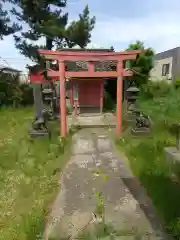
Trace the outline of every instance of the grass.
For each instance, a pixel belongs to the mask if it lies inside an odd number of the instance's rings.
[[[47,139],[39,139],[33,140],[28,137],[28,129],[33,117],[33,110],[28,108],[26,109],[17,109],[19,110],[9,109],[1,110],[0,115],[0,240],[34,240],[41,239],[43,230],[45,225],[45,221],[49,208],[49,206],[56,194],[59,186],[58,183],[59,174],[68,157],[67,151],[59,145],[58,130],[55,125],[53,128],[53,135],[51,140]],[[67,150],[69,143],[68,139]]]
[[[175,239],[180,239],[180,208],[179,204],[180,198],[180,182],[177,176],[169,165],[166,163],[164,153],[164,146],[175,146],[175,137],[169,133],[169,127],[172,123],[180,120],[180,95],[178,91],[176,92],[170,93],[164,97],[157,97],[148,100],[142,98],[139,103],[142,110],[146,113],[150,115],[153,121],[153,130],[149,136],[137,137],[133,137],[126,132],[122,138],[117,140],[117,147],[128,156],[130,165],[134,173],[140,180],[147,190],[148,195],[150,196],[160,216],[164,219],[166,228],[169,233],[172,234]]]

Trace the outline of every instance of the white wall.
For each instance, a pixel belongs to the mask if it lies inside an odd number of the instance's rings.
[[[169,57],[169,58],[162,59],[160,60],[156,60],[154,64],[154,68],[151,71],[150,75],[150,79],[153,81],[168,80],[168,78],[170,82],[172,78],[172,67],[173,57]],[[170,64],[169,76],[162,76],[162,68],[163,64]]]

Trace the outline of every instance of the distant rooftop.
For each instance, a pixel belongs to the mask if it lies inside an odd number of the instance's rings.
[[[16,73],[21,72],[21,71],[10,67],[5,65],[0,65],[0,72],[2,70],[10,72],[15,72]]]
[[[154,59],[156,60],[160,60],[165,58],[169,58],[170,57],[175,56],[180,49],[180,47],[177,47],[173,48],[160,52],[156,54],[155,55]]]
[[[174,48],[172,48],[159,52],[156,53],[156,55],[166,52],[171,51],[175,51],[180,48],[180,46]]]

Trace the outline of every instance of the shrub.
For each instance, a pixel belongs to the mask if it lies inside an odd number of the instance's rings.
[[[180,87],[180,78],[177,78],[175,82],[175,89],[179,89]]]
[[[22,105],[24,106],[33,104],[33,91],[30,85],[25,83],[21,84],[19,80],[19,76],[18,74],[14,76],[12,74],[4,73],[1,72],[0,77],[0,106],[8,106],[10,105],[14,107],[19,107],[17,106]]]
[[[33,90],[30,84],[29,84],[24,83],[19,86],[19,87],[22,93],[21,101],[21,105],[25,106],[30,105],[32,105],[34,101],[33,98]]]
[[[162,97],[166,96],[169,92],[170,93],[173,88],[173,86],[166,81],[164,80],[160,81],[147,81],[149,82],[145,85],[143,85],[142,89],[141,89],[143,97],[147,98],[147,99],[149,98]]]

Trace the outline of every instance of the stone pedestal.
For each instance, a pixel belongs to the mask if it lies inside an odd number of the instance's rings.
[[[43,118],[38,118],[40,119],[35,119],[30,128],[29,133],[30,137],[34,138],[38,137],[42,137],[46,136],[44,137],[48,136],[50,139],[51,135],[50,131],[49,131],[45,121]]]
[[[50,133],[44,130],[35,130],[31,128],[29,131],[29,135],[31,138],[35,138],[46,137],[50,138]]]
[[[145,135],[150,133],[150,129],[148,128],[143,127],[141,128],[137,128],[135,127],[131,129],[131,133],[136,136],[140,136]]]
[[[175,164],[180,164],[180,150],[175,147],[167,147],[163,150],[165,151],[165,156],[168,163]]]

